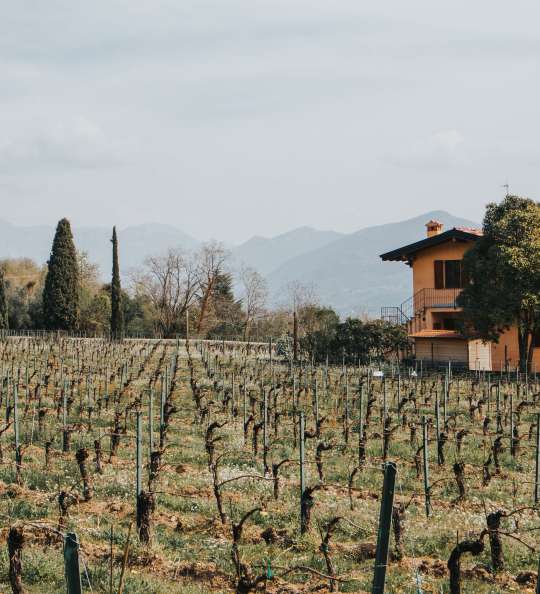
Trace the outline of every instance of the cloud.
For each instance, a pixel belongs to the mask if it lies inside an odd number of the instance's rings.
[[[440,168],[449,167],[459,162],[462,154],[461,150],[465,142],[463,135],[458,130],[452,129],[439,131],[424,139],[407,144],[396,151],[385,156],[385,161],[397,167],[425,169]]]
[[[5,33],[0,40],[0,203],[11,219],[18,223],[53,221],[68,214],[76,224],[100,224],[122,220],[124,224],[174,221],[195,236],[224,238],[236,242],[253,234],[273,235],[293,226],[333,227],[345,231],[405,215],[437,200],[472,218],[480,218],[483,204],[506,178],[520,180],[526,194],[540,194],[540,184],[535,166],[540,122],[536,116],[539,88],[536,57],[540,43],[535,29],[540,8],[529,0],[521,12],[498,2],[456,0],[447,7],[428,1],[369,3],[347,0],[335,3],[318,0],[102,0],[86,3],[51,0],[46,3],[7,3],[2,15]]]
[[[0,142],[0,171],[6,172],[50,170],[81,168],[96,168],[116,166],[122,163],[122,147],[109,138],[99,125],[86,118],[80,117],[63,122],[51,123],[36,122],[5,136]]]
[[[432,142],[433,146],[449,153],[454,153],[460,145],[464,142],[464,138],[460,132],[456,130],[444,130],[434,134],[432,138]]]

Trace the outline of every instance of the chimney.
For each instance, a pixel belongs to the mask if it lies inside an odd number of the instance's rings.
[[[443,229],[443,225],[440,221],[436,220],[431,220],[426,223],[427,233],[427,238],[432,237],[441,233]]]

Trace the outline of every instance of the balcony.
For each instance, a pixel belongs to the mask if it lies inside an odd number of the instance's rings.
[[[383,307],[381,310],[381,318],[386,321],[396,324],[402,324],[407,326],[410,333],[424,329],[426,327],[424,319],[427,310],[433,310],[448,311],[460,309],[457,303],[457,299],[462,290],[461,288],[449,289],[440,289],[424,288],[417,292],[399,306],[391,307]]]
[[[419,311],[423,311],[430,308],[447,309],[458,309],[457,299],[462,290],[461,288],[447,289],[435,289],[427,288],[419,291],[411,298],[413,302],[412,305],[413,314]]]

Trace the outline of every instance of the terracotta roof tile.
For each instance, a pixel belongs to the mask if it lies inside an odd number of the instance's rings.
[[[456,227],[458,230],[473,234],[480,236],[484,235],[483,234],[483,230],[481,229],[470,227]]]

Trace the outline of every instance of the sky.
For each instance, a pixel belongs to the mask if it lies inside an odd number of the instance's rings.
[[[540,6],[534,2],[470,1],[253,0],[25,0],[0,0],[0,218],[15,224],[52,224],[66,215],[74,225],[126,226],[149,222],[169,223],[197,238],[239,243],[254,235],[272,236],[302,225],[345,232],[407,218],[438,208],[480,222],[485,203],[503,198],[507,182],[511,192],[540,199],[540,29]]]

